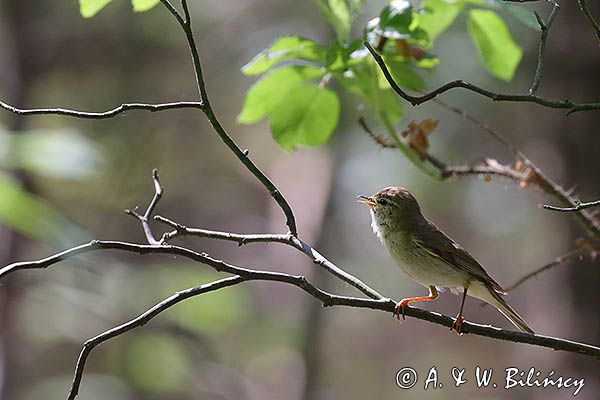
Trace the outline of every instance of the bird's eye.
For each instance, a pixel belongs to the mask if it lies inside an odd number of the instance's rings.
[[[383,205],[384,206],[388,204],[388,201],[384,198],[380,198],[376,201],[379,205]]]

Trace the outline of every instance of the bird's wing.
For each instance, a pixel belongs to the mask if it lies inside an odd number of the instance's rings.
[[[430,226],[426,229],[419,229],[414,238],[417,245],[437,257],[442,259],[447,263],[465,271],[491,286],[497,293],[506,294],[506,292],[484,269],[467,251],[443,232],[436,227],[431,222],[427,221]]]

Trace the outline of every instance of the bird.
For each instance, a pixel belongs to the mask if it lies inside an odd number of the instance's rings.
[[[418,283],[429,289],[429,294],[425,296],[404,298],[395,306],[394,315],[399,321],[410,303],[436,300],[439,296],[439,292],[448,287],[455,294],[462,294],[459,312],[450,328],[461,335],[461,329],[464,318],[463,312],[466,296],[469,295],[493,306],[521,331],[533,334],[534,332],[525,321],[503,298],[507,293],[484,269],[474,257],[424,216],[415,197],[406,188],[390,186],[382,189],[372,196],[360,195],[357,201],[370,207],[373,233],[379,238],[391,257],[401,270]]]

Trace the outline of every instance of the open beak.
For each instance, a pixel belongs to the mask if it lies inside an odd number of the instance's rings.
[[[371,196],[359,195],[357,198],[359,203],[367,205],[371,207],[375,206],[376,204],[375,200]]]

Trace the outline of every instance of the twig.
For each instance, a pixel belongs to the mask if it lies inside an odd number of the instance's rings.
[[[161,216],[154,216],[155,219],[168,225],[176,229],[175,230],[164,234],[160,242],[162,244],[166,244],[168,240],[181,236],[192,236],[237,242],[239,246],[250,243],[278,243],[287,245],[296,249],[309,257],[314,263],[345,282],[361,291],[363,293],[373,299],[382,299],[383,296],[356,277],[346,272],[334,264],[305,242],[290,234],[241,234],[208,230],[195,228],[189,228]]]
[[[541,36],[538,55],[536,68],[533,81],[529,91],[529,95],[535,95],[539,86],[544,66],[545,52],[548,34],[556,16],[560,8],[559,4],[555,0],[550,0],[553,6],[547,21],[545,23],[536,11],[535,13],[541,32]]]
[[[204,107],[202,102],[177,102],[157,104],[137,103],[124,103],[117,107],[111,110],[103,112],[94,112],[80,111],[61,108],[50,108],[24,109],[18,108],[4,102],[0,101],[0,107],[16,114],[25,116],[32,115],[60,115],[85,119],[108,119],[130,110],[143,110],[153,112],[174,109],[194,108],[201,109]]]
[[[588,254],[590,252],[586,249],[582,248],[578,248],[571,251],[556,258],[551,262],[540,267],[532,271],[521,278],[514,283],[505,290],[509,292],[513,290],[532,278],[543,272],[565,263],[569,262],[582,257]]]
[[[140,327],[165,310],[182,301],[191,297],[206,293],[237,284],[243,281],[242,277],[236,276],[226,278],[204,285],[180,291],[165,299],[137,317],[123,324],[106,331],[90,339],[85,342],[78,358],[76,365],[72,383],[68,393],[67,399],[72,400],[77,396],[83,375],[86,362],[89,355],[94,348],[106,341],[110,339],[123,334],[136,327]]]
[[[587,0],[578,0],[579,5],[582,12],[587,20],[594,30],[595,34],[599,41],[600,41],[600,25],[593,16],[590,11],[587,2]]]
[[[405,92],[394,80],[382,57],[376,52],[368,41],[363,41],[364,45],[369,51],[375,60],[392,89],[401,97],[410,103],[414,106],[419,105],[435,98],[439,95],[454,88],[462,88],[477,93],[494,101],[524,102],[535,103],[550,108],[569,110],[568,114],[580,111],[600,109],[600,102],[592,103],[576,103],[568,99],[560,100],[552,100],[544,98],[534,94],[506,94],[493,92],[466,81],[462,80],[455,80],[447,83],[421,96],[413,96]]]
[[[149,225],[149,221],[163,193],[163,189],[160,184],[158,174],[158,172],[155,168],[152,172],[152,177],[155,189],[155,193],[144,214],[142,215],[138,214],[135,210],[125,210],[126,213],[133,216],[138,219],[141,223],[147,240],[149,244],[154,245],[160,244],[159,240],[156,240]]]
[[[557,199],[560,204],[569,207],[575,207],[579,204],[578,200],[571,196],[569,192],[560,185],[554,181],[546,174],[522,152],[500,133],[471,115],[465,111],[450,105],[436,98],[434,102],[451,111],[463,117],[474,125],[491,135],[495,139],[507,147],[510,153],[518,160],[522,161],[525,167],[529,168],[531,171],[525,182],[535,184],[543,191]],[[584,210],[580,209],[573,213],[574,218],[579,222],[589,236],[600,240],[600,222]]]
[[[208,97],[198,50],[195,41],[188,8],[186,0],[181,0],[182,7],[184,11],[184,19],[168,0],[160,0],[176,19],[183,30],[185,34],[191,54],[196,80],[199,95],[204,106],[202,110],[217,134],[225,144],[244,165],[262,184],[281,208],[286,218],[286,223],[292,235],[297,236],[297,229],[294,215],[292,210],[287,201],[271,181],[250,159],[247,152],[243,151],[235,142],[223,127],[216,116],[213,110]]]
[[[427,161],[439,171],[439,175],[441,179],[446,179],[463,175],[473,175],[486,177],[493,176],[497,176],[509,179],[517,183],[523,182],[527,177],[527,171],[518,171],[509,166],[500,164],[495,160],[487,158],[482,162],[470,165],[449,165],[425,151],[421,154]],[[378,146],[385,149],[396,148],[396,144],[382,135],[374,133],[367,124],[363,117],[360,117],[358,122],[368,136],[376,142]]]
[[[589,208],[600,206],[600,200],[595,200],[597,201],[586,202],[582,202],[573,207],[558,207],[550,205],[544,204],[541,206],[545,209],[562,212],[568,212],[577,211]]]

